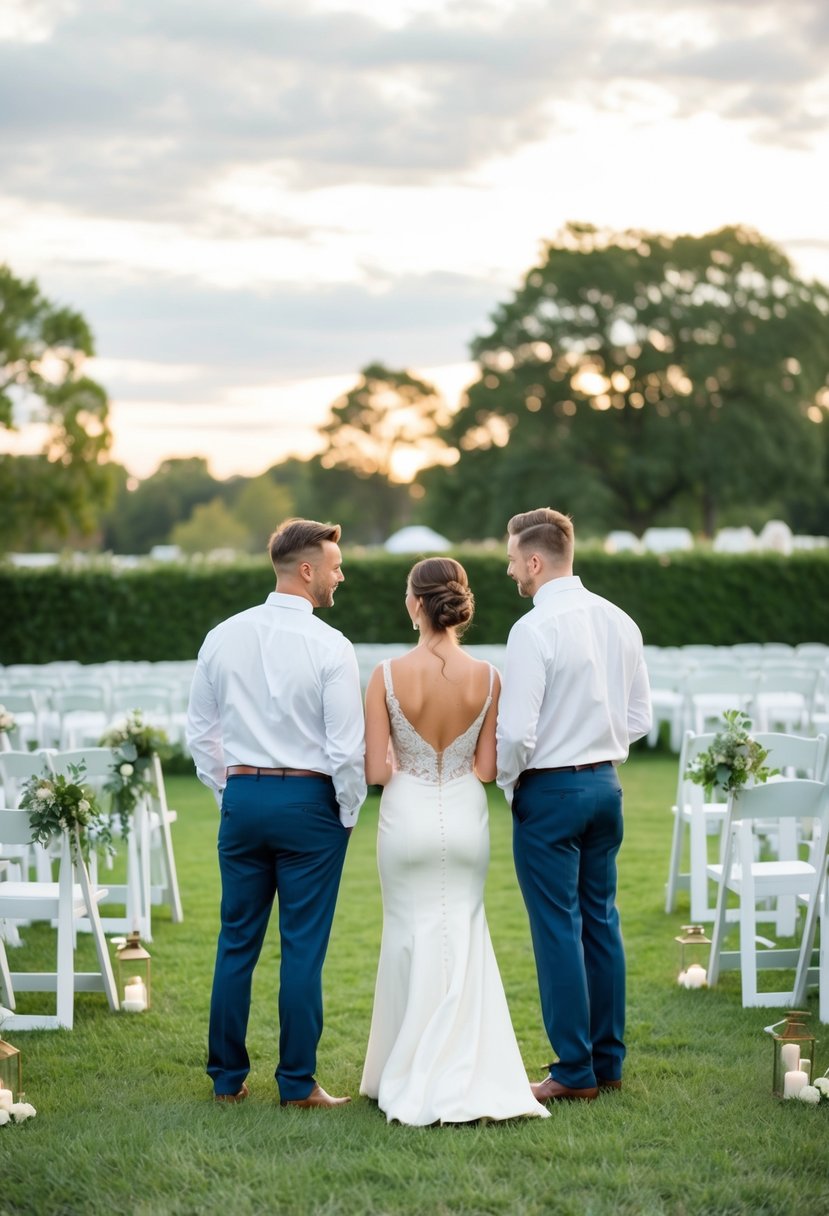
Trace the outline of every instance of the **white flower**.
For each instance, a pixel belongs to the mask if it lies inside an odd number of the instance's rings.
[[[10,1117],[9,1111],[4,1108],[0,1108],[0,1127],[6,1124],[10,1121]]]
[[[30,1103],[20,1102],[12,1105],[10,1109],[10,1114],[16,1123],[23,1123],[26,1119],[36,1116],[36,1109]]]
[[[82,814],[86,814],[90,809],[90,803],[85,799],[81,799],[78,804],[78,811]]]
[[[119,772],[123,777],[127,778],[133,775],[134,771],[134,766],[128,763],[124,763],[119,767]]]
[[[800,1100],[809,1104],[816,1104],[820,1102],[821,1096],[820,1091],[814,1086],[808,1085],[801,1088],[797,1096]]]
[[[50,805],[54,800],[54,793],[50,786],[44,785],[38,788],[36,792],[36,797],[40,800]]]
[[[829,1098],[829,1078],[822,1076],[814,1080],[814,1087],[825,1097]]]

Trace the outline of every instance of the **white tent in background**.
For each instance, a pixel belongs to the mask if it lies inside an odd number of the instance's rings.
[[[757,539],[752,529],[747,526],[742,527],[728,527],[720,529],[715,536],[712,547],[714,552],[723,553],[746,553],[754,551],[757,546]]]
[[[452,547],[449,540],[426,526],[415,525],[405,527],[391,535],[384,543],[385,550],[391,553],[417,553],[428,554],[446,551]]]

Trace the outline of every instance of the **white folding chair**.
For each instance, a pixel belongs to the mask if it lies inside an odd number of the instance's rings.
[[[709,987],[716,985],[721,970],[740,969],[743,1007],[788,1005],[794,1009],[805,991],[819,909],[819,894],[825,879],[829,817],[829,789],[825,782],[795,779],[746,788],[729,798],[722,863],[709,865],[708,876],[719,884],[708,974]],[[761,899],[778,899],[782,896],[795,896],[805,907],[800,948],[771,948],[758,951],[756,903]],[[757,824],[767,827],[772,820],[782,823],[789,819],[818,824],[817,843],[809,858],[757,860]],[[785,991],[759,991],[758,971],[771,968],[790,968],[796,972],[792,988]],[[729,892],[739,898],[739,949],[726,951],[723,944],[726,932],[726,911]]]
[[[98,740],[103,732],[109,719],[108,692],[101,684],[76,684],[69,688],[56,691],[52,698],[52,706],[57,715],[58,723],[56,744],[63,749],[75,748]]]
[[[118,1008],[117,993],[109,953],[98,913],[98,902],[106,894],[105,890],[92,888],[86,866],[79,855],[73,856],[69,831],[60,835],[60,860],[58,882],[12,881],[0,883],[0,917],[57,922],[57,958],[55,971],[48,972],[10,971],[2,940],[0,944],[0,980],[4,1003],[14,1011],[17,991],[56,992],[56,1014],[50,1015],[12,1013],[3,1023],[4,1031],[73,1028],[75,992],[104,991],[111,1011]],[[92,972],[76,972],[74,958],[76,921],[86,917],[92,925],[99,970]],[[32,838],[28,811],[21,809],[0,808],[0,838],[13,844],[24,844]]]

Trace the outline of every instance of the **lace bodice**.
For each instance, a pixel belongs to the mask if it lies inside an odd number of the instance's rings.
[[[404,714],[393,689],[389,660],[384,660],[383,670],[395,765],[398,770],[435,784],[448,781],[472,772],[475,751],[481,727],[492,700],[494,672],[491,666],[489,692],[478,715],[469,727],[441,752],[436,751],[416,730]]]

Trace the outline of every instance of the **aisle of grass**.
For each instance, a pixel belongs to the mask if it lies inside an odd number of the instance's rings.
[[[275,1085],[277,939],[270,934],[255,981],[249,1040],[252,1098],[237,1108],[210,1103],[210,1084],[204,1073],[205,1033],[217,919],[216,807],[194,778],[170,779],[170,802],[180,811],[174,834],[186,919],[179,927],[159,915],[153,944],[154,1008],[147,1016],[110,1015],[99,995],[79,996],[74,1031],[11,1036],[24,1051],[28,1095],[39,1115],[24,1126],[0,1128],[0,1213],[6,1216],[233,1213],[407,1213],[562,1213],[780,1214],[799,1208],[828,1212],[829,1111],[770,1098],[771,1046],[761,1027],[780,1016],[772,1010],[741,1010],[737,976],[726,976],[715,992],[677,989],[674,936],[688,911],[668,918],[662,909],[676,759],[639,753],[624,769],[627,834],[621,860],[621,904],[629,965],[629,1053],[623,1093],[603,1096],[597,1103],[554,1108],[551,1119],[479,1127],[416,1129],[388,1126],[376,1107],[357,1095],[370,1015],[381,915],[374,857],[377,802],[371,799],[351,840],[325,977],[326,1022],[318,1076],[327,1089],[354,1094],[351,1106],[333,1113],[280,1110]],[[491,792],[492,863],[487,891],[488,918],[525,1063],[532,1078],[542,1076],[549,1051],[542,1031],[527,923],[511,864],[509,815],[499,793]],[[25,937],[46,960],[47,931],[31,929]],[[821,1071],[829,1064],[829,1027],[817,1053]]]

